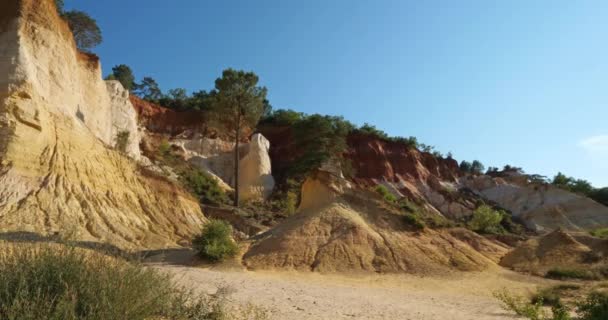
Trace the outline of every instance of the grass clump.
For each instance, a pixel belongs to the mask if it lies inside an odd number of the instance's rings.
[[[192,242],[194,248],[202,258],[217,262],[227,259],[236,255],[238,251],[238,247],[232,238],[232,227],[226,222],[219,220],[210,220],[204,227],[200,235],[194,238]]]
[[[509,291],[504,290],[499,292],[493,293],[495,298],[502,302],[503,309],[507,310],[512,311],[518,315],[532,320],[542,320],[549,319],[547,314],[543,307],[543,301],[537,301],[536,303],[532,303],[524,297],[513,295],[508,292]]]
[[[546,303],[552,305],[550,313],[542,307],[544,303],[543,297],[532,297],[532,302],[523,297],[514,295],[504,290],[493,295],[502,302],[503,308],[527,319],[534,320],[603,320],[608,319],[608,294],[603,292],[590,292],[583,300],[567,305],[562,303],[558,297],[556,302],[553,296],[549,298],[554,299],[553,303]]]
[[[573,284],[561,284],[539,290],[531,296],[531,303],[535,304],[540,303],[550,306],[558,306],[562,305],[561,297],[565,291],[575,291],[581,288],[579,285]]]
[[[199,320],[208,319],[219,319],[223,314],[219,305],[206,298],[196,296],[174,285],[169,276],[149,268],[145,268],[138,264],[90,251],[57,245],[31,246],[20,245],[18,246],[7,246],[0,250],[0,318],[12,320],[41,319],[77,320],[130,319],[134,320],[155,319]]]
[[[594,273],[590,271],[581,269],[559,268],[555,268],[548,271],[545,275],[546,278],[561,280],[570,279],[591,280],[595,280],[599,277]]]
[[[590,233],[592,236],[604,239],[608,239],[608,228],[601,228],[597,229],[590,231]]]
[[[416,230],[423,230],[426,226],[426,224],[423,219],[418,216],[417,214],[413,213],[408,213],[403,216],[403,221],[407,224],[411,226]]]
[[[374,190],[375,190],[375,192],[382,196],[383,199],[387,202],[392,204],[396,202],[397,200],[397,198],[383,185],[377,185]]]
[[[168,140],[166,140],[166,139],[162,141],[158,147],[157,153],[157,157],[158,157],[163,160],[170,160],[172,157],[171,149],[171,145]]]

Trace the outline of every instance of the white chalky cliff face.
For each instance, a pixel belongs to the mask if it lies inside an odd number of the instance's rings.
[[[272,192],[275,185],[275,181],[272,175],[271,164],[269,153],[270,143],[263,135],[256,133],[251,138],[251,142],[240,145],[239,176],[240,199],[244,201],[251,200],[266,200]],[[175,139],[170,142],[179,147],[188,161],[209,173],[218,181],[224,190],[231,190],[234,185],[234,144],[220,139],[211,139],[200,136],[196,136],[190,139]]]
[[[104,82],[101,77],[101,69],[96,57],[77,52],[68,26],[57,14],[52,0],[5,0],[0,6],[0,234],[28,231],[43,235],[54,233],[67,233],[79,240],[108,242],[121,247],[138,247],[155,248],[171,246],[197,232],[204,219],[197,202],[184,191],[159,177],[142,175],[133,159],[140,157],[136,115],[129,101],[127,93],[118,82]],[[129,141],[125,156],[113,149],[117,133],[129,131]]]
[[[461,183],[486,199],[493,201],[512,212],[513,215],[525,223],[530,229],[542,232],[550,232],[559,228],[570,231],[584,231],[608,226],[608,208],[586,197],[569,192],[550,185],[535,185],[513,179],[492,178],[488,176],[462,178]]]

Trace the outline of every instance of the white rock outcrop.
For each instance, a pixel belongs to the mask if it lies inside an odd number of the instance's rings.
[[[136,159],[139,154],[136,118],[128,99],[128,95],[118,83],[102,81],[100,66],[96,57],[78,52],[68,25],[57,15],[53,0],[4,0],[0,5],[0,233],[6,237],[14,233],[32,232],[42,236],[59,233],[76,240],[106,242],[124,248],[159,248],[173,246],[197,233],[205,220],[196,199],[163,178],[140,169],[135,162],[112,148],[118,132],[129,131],[131,138],[126,151]]]
[[[488,199],[511,211],[513,215],[519,218],[530,228],[534,230],[549,232],[558,228],[571,231],[581,231],[604,227],[608,227],[608,208],[586,197],[579,195],[548,185],[529,184],[519,181],[512,181],[508,179],[494,178],[487,176],[465,177],[461,178],[461,184],[469,188],[484,198]]]
[[[269,141],[262,135],[258,133],[252,136],[250,142],[244,151],[244,155],[239,162],[239,176],[240,196],[241,200],[245,201],[253,199],[267,199],[271,194],[275,184],[271,169],[271,161],[268,153],[270,146]]]
[[[109,136],[113,137],[113,141],[106,142],[112,145],[116,145],[116,139],[121,132],[128,132],[128,140],[125,152],[131,157],[137,160],[141,155],[140,147],[141,135],[137,121],[137,114],[129,99],[129,91],[125,89],[119,81],[105,81],[110,99],[111,111],[110,116],[111,130]]]
[[[271,161],[268,153],[270,146],[269,142],[262,134],[253,134],[250,142],[240,145],[239,175],[240,199],[244,201],[251,200],[260,200],[267,199],[271,194],[275,184],[271,168]],[[223,189],[232,191],[234,184],[234,158],[233,154],[234,144],[220,139],[211,139],[197,135],[190,139],[172,139],[171,144],[179,147],[187,160],[191,163],[206,171],[217,179]]]

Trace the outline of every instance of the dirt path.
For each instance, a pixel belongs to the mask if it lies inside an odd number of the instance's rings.
[[[157,265],[157,267],[173,274],[179,283],[210,294],[216,293],[218,288],[229,293],[229,302],[241,305],[250,303],[267,308],[275,320],[310,319],[389,319],[410,320],[516,319],[501,309],[499,304],[492,296],[492,292],[506,287],[510,290],[523,292],[532,290],[538,285],[546,282],[542,279],[527,277],[499,268],[481,273],[454,274],[439,278],[419,277],[407,275],[368,275],[362,276],[324,275],[312,273],[272,272],[253,272],[238,270],[223,270],[177,266]]]

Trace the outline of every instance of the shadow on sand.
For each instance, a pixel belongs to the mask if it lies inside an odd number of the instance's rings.
[[[28,243],[32,244],[39,243],[52,243],[93,250],[107,255],[124,258],[124,259],[146,263],[176,265],[188,266],[192,265],[196,255],[194,251],[190,248],[183,247],[179,248],[169,248],[165,249],[132,251],[122,249],[111,244],[91,241],[75,241],[62,239],[58,234],[50,235],[43,235],[32,232],[21,231],[19,232],[8,232],[0,233],[0,241],[11,243]]]

